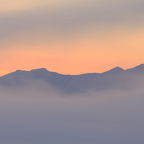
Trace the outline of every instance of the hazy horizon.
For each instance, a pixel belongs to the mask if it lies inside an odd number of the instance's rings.
[[[0,116],[0,144],[144,144],[144,116],[143,112],[144,108],[144,0],[48,0],[0,0]]]

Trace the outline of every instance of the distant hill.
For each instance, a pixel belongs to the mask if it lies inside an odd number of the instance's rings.
[[[101,91],[114,89],[118,89],[129,90],[135,88],[144,87],[144,64],[140,65],[130,69],[124,70],[120,67],[116,67],[110,70],[103,73],[89,73],[78,75],[65,75],[54,72],[50,72],[44,68],[31,70],[32,71],[26,71],[18,70],[16,71],[0,77],[0,86],[5,87],[20,87],[26,85],[31,81],[35,82],[35,80],[40,81],[38,80],[43,81],[48,84],[49,84],[56,89],[64,93],[73,93],[91,91]]]

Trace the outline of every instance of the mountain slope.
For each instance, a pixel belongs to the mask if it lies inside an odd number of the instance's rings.
[[[98,91],[116,89],[122,89],[127,90],[135,88],[143,87],[144,85],[144,64],[142,64],[138,66],[130,69],[124,70],[122,68],[118,67],[112,69],[106,72],[102,73],[90,73],[78,75],[64,75],[54,72],[47,71],[45,68],[32,70],[30,71],[24,71],[18,70],[12,73],[10,73],[1,77],[0,78],[0,86],[5,87],[20,87],[29,84],[29,82],[42,81],[50,85],[54,88],[62,92],[67,93],[85,92],[88,91]]]

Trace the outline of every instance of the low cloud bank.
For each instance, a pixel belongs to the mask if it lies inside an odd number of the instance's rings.
[[[59,93],[50,87],[46,87],[45,84],[41,85],[31,85],[21,88],[16,89],[12,88],[0,88],[0,111],[1,115],[0,122],[0,135],[1,143],[6,144],[10,143],[11,144],[69,144],[119,144],[123,143],[126,144],[128,143],[133,144],[143,144],[144,140],[143,134],[144,132],[144,117],[143,113],[144,105],[144,90],[140,88],[140,89],[128,91],[118,90],[112,90],[99,92],[95,92],[81,93],[68,95]]]

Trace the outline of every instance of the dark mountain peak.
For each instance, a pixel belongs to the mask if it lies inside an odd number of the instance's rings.
[[[134,69],[140,70],[144,69],[144,64],[141,64],[133,68]]]
[[[124,70],[120,67],[118,66],[112,69],[110,70]]]
[[[118,66],[108,71],[104,72],[104,74],[108,73],[115,74],[125,71],[120,67]]]
[[[49,72],[46,68],[41,68],[39,69],[34,69],[30,71],[30,73],[34,73],[37,74],[35,73],[40,74],[45,74]]]
[[[133,68],[127,69],[127,71],[130,71],[136,73],[144,73],[144,64],[141,64]]]
[[[47,72],[49,71],[45,68],[41,68],[37,69],[30,70],[32,71],[36,71],[43,72]]]
[[[17,70],[14,72],[21,72],[23,70]]]
[[[36,77],[40,78],[38,77],[44,77],[48,75],[49,73],[49,71],[45,68],[41,68],[39,69],[34,69],[29,72],[32,78],[33,77],[38,78]]]
[[[23,72],[28,72],[24,70],[17,70],[14,72],[13,73],[19,74]]]

